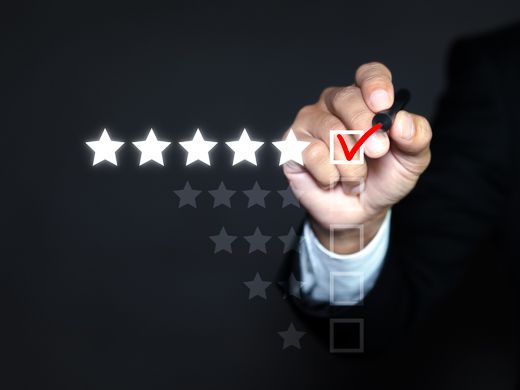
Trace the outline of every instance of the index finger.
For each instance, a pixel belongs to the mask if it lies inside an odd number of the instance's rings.
[[[361,89],[363,98],[367,106],[375,113],[390,108],[393,103],[394,97],[394,91],[392,81],[392,76],[390,70],[381,63],[373,62],[360,66],[356,72],[355,79],[355,85]]]

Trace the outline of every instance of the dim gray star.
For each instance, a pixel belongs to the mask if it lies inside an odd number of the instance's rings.
[[[290,346],[293,346],[299,349],[301,349],[300,344],[300,338],[304,336],[306,332],[296,331],[296,330],[292,322],[291,322],[289,327],[287,331],[279,332],[278,333],[284,340],[283,349],[284,349]]]
[[[270,282],[262,281],[258,272],[257,272],[255,277],[253,281],[245,282],[244,283],[250,290],[249,295],[249,299],[250,299],[258,295],[259,296],[265,299],[267,299],[265,289],[271,284]]]
[[[216,244],[214,253],[216,253],[222,250],[224,250],[230,253],[232,253],[231,244],[237,237],[228,235],[224,227],[223,226],[218,236],[210,236],[210,239]]]
[[[248,208],[251,207],[256,204],[260,205],[260,206],[265,208],[265,203],[264,198],[271,192],[266,190],[262,190],[259,185],[256,181],[254,186],[253,186],[252,190],[243,191],[243,193],[249,198],[248,207]]]
[[[276,191],[283,197],[283,201],[282,208],[283,208],[292,204],[293,205],[300,208],[300,204],[298,200],[299,199],[301,195],[303,195],[304,191],[295,190],[294,192],[296,193],[296,198],[295,196],[291,190],[290,185],[286,190]]]
[[[174,191],[176,195],[180,197],[179,208],[180,208],[187,204],[188,204],[196,208],[196,203],[195,199],[201,192],[202,191],[194,190],[192,189],[188,181],[187,181],[185,186],[183,190],[180,190]]]
[[[209,192],[214,198],[214,204],[213,208],[217,207],[217,206],[222,204],[230,208],[231,208],[230,201],[231,196],[237,191],[227,190],[223,182],[221,182],[218,189],[216,190],[209,191]]]
[[[302,288],[305,283],[306,282],[299,282],[296,278],[292,272],[289,279],[289,280],[282,282],[277,282],[284,288],[284,292],[283,299],[285,299],[292,295],[300,299],[301,299],[300,289]]]
[[[244,237],[250,244],[249,253],[251,253],[257,250],[262,251],[260,252],[266,253],[266,248],[265,244],[271,239],[271,236],[266,236],[262,235],[259,228],[257,227],[253,235]]]
[[[283,253],[285,253],[291,250],[292,249],[299,253],[300,253],[300,245],[304,240],[304,236],[300,236],[296,234],[294,229],[292,226],[287,236],[281,236],[277,237],[284,243],[284,249]]]

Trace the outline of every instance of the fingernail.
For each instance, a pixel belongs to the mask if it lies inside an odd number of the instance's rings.
[[[373,108],[377,110],[381,110],[389,107],[389,106],[391,102],[389,94],[384,90],[377,90],[371,94],[369,99],[371,104]]]
[[[373,155],[378,154],[386,148],[388,144],[388,137],[386,133],[381,133],[377,132],[372,135],[368,139],[365,144],[368,152]]]
[[[413,136],[415,131],[415,127],[412,119],[409,115],[405,114],[403,114],[401,119],[400,126],[401,130],[400,137],[405,140],[410,140]]]
[[[353,182],[349,181],[342,181],[341,183],[343,190],[346,194],[351,194],[351,193]]]
[[[360,180],[342,180],[342,186],[345,193],[351,195],[357,195],[361,193],[363,191],[364,187],[364,182]]]
[[[295,162],[296,161],[290,160],[286,162],[285,161],[284,166],[291,170],[295,170],[296,171],[301,170],[302,166]]]
[[[361,191],[361,185],[359,185],[355,187],[350,190],[350,194],[352,195],[356,195],[360,193]]]

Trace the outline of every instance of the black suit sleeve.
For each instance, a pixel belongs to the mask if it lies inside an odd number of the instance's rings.
[[[305,294],[301,300],[291,297],[292,301],[309,325],[328,342],[330,318],[363,318],[365,351],[369,353],[393,348],[409,335],[426,312],[457,283],[467,260],[483,238],[493,233],[503,211],[504,201],[508,186],[505,175],[496,173],[507,171],[507,137],[501,135],[506,134],[500,94],[498,88],[499,76],[494,70],[492,58],[485,56],[474,39],[456,42],[451,48],[448,75],[448,90],[440,101],[438,115],[433,123],[432,162],[411,194],[393,208],[390,243],[381,274],[375,286],[366,296],[361,306],[341,307],[312,303]],[[287,260],[285,272],[299,272],[298,255]]]

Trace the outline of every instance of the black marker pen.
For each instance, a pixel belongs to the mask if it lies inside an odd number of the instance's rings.
[[[409,91],[405,89],[400,89],[394,96],[394,103],[388,110],[384,110],[380,112],[375,115],[372,122],[372,127],[378,124],[382,125],[379,131],[388,131],[391,127],[395,119],[396,114],[405,107],[411,96]]]

